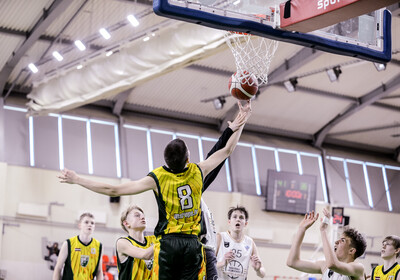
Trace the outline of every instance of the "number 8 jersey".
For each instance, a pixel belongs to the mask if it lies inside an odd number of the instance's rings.
[[[201,169],[195,163],[189,163],[187,167],[181,173],[174,173],[165,166],[159,167],[148,174],[156,181],[158,191],[158,195],[155,193],[159,211],[159,220],[155,230],[155,236],[167,234],[176,233],[195,235],[200,233],[201,210],[200,206],[203,184],[203,177]]]
[[[243,280],[247,279],[248,269],[253,249],[252,247],[253,241],[249,236],[245,235],[241,242],[237,242],[231,238],[228,232],[220,232],[221,242],[218,251],[217,261],[220,262],[223,260],[225,253],[232,251],[234,255],[234,259],[228,262],[225,266],[218,270],[218,279],[223,280],[229,280],[233,279],[238,280]]]

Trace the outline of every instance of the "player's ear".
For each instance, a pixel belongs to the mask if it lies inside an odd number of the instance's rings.
[[[349,251],[349,253],[353,255],[354,256],[355,256],[356,250],[355,248],[350,248]]]

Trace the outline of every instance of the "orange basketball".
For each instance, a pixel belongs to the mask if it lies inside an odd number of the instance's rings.
[[[257,93],[258,89],[258,82],[256,77],[254,74],[250,74],[246,71],[242,72],[244,73],[234,73],[231,77],[229,81],[229,90],[233,97],[240,100],[248,100],[250,99]]]

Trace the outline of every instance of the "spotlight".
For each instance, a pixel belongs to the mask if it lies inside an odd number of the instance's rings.
[[[111,36],[109,32],[104,28],[101,28],[99,31],[100,34],[107,40],[111,38]]]
[[[84,44],[79,40],[76,40],[74,43],[76,46],[80,51],[84,51],[86,48]]]
[[[296,91],[296,87],[297,83],[298,83],[297,78],[291,78],[293,79],[289,79],[289,80],[284,82],[284,86],[285,86],[288,92],[292,92]]]
[[[383,71],[386,69],[386,64],[378,63],[374,63],[374,65],[376,69],[378,72]]]
[[[63,56],[57,51],[55,51],[51,54],[59,61],[62,61],[63,60]]]
[[[222,109],[224,105],[224,103],[226,103],[225,97],[219,97],[215,99],[214,98],[213,102],[215,109],[218,110]]]
[[[337,66],[331,69],[329,69],[326,71],[329,78],[331,82],[337,81],[339,77],[342,72],[340,68],[340,66]]]
[[[30,70],[34,73],[37,73],[38,72],[38,68],[32,63],[31,62],[28,66]]]
[[[137,27],[139,24],[138,20],[134,17],[136,16],[130,15],[128,15],[127,18],[130,23],[135,27]]]

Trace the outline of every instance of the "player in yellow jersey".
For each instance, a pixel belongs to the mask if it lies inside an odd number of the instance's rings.
[[[400,280],[400,266],[396,260],[400,254],[400,236],[392,235],[385,238],[382,243],[381,257],[383,260],[383,265],[378,266],[373,269],[372,274],[372,280]]]
[[[146,227],[146,222],[144,213],[142,209],[136,205],[132,205],[122,212],[121,217],[121,227],[128,233],[128,237],[122,237],[117,240],[117,259],[119,275],[119,280],[145,280],[150,279],[153,260],[153,244],[155,243],[156,239],[154,235],[145,237],[143,233]]]
[[[95,228],[95,223],[94,216],[90,213],[83,213],[80,217],[78,225],[80,231],[79,235],[66,240],[62,245],[53,274],[53,280],[91,280],[89,279],[103,280],[102,263],[101,259],[102,249],[102,244],[97,240],[91,237]],[[61,272],[63,269],[62,278],[61,277]]]
[[[59,176],[60,182],[78,184],[95,192],[111,196],[131,195],[149,190],[153,191],[157,200],[159,211],[159,219],[155,232],[160,242],[156,243],[154,250],[154,258],[152,279],[181,279],[190,280],[205,279],[205,271],[202,245],[198,242],[198,235],[200,231],[201,210],[200,203],[203,187],[203,177],[207,175],[232,153],[240,137],[244,125],[251,114],[251,105],[249,100],[243,107],[238,101],[239,113],[234,121],[239,124],[238,128],[229,139],[226,146],[198,164],[189,163],[189,152],[185,143],[179,139],[172,140],[164,150],[164,158],[167,165],[156,169],[147,176],[141,179],[124,183],[120,185],[113,185],[97,182],[80,177],[75,172],[65,169]]]

